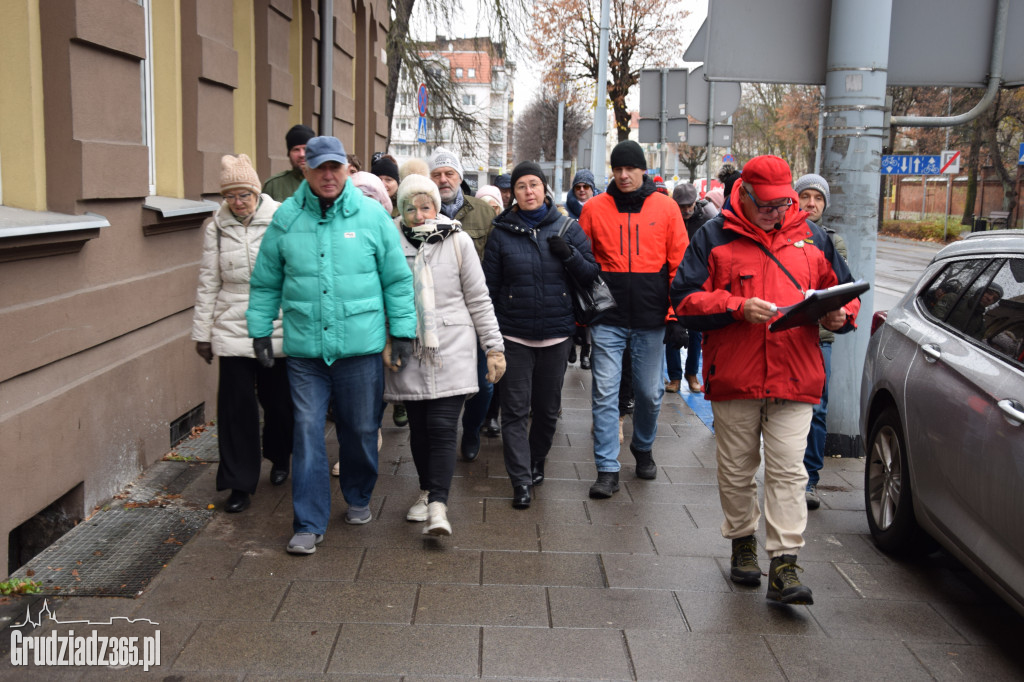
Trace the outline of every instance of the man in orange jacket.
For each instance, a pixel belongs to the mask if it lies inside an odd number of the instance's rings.
[[[618,306],[591,326],[592,346],[594,449],[598,477],[589,492],[591,498],[608,498],[619,489],[619,423],[618,396],[622,372],[623,353],[628,342],[635,402],[630,450],[636,461],[636,477],[649,480],[657,477],[653,447],[664,389],[662,377],[666,342],[680,349],[686,342],[686,332],[671,313],[668,289],[689,241],[679,209],[669,196],[656,192],[652,179],[645,174],[646,160],[638,143],[628,140],[617,144],[610,155],[614,181],[605,193],[590,199],[583,207],[579,223],[591,241],[592,250]]]

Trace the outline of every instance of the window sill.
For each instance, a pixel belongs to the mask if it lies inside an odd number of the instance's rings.
[[[97,214],[72,215],[52,212],[36,211],[0,206],[0,262],[7,262],[80,252],[86,242],[99,236],[100,228],[111,226],[109,220]]]
[[[218,209],[220,205],[215,202],[207,200],[198,201],[160,196],[147,196],[143,204],[144,211],[142,222],[143,232],[147,236],[200,228],[204,221]]]

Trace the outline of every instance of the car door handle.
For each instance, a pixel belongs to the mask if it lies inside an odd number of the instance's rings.
[[[941,350],[936,344],[924,344],[921,348],[927,362],[932,363],[936,362],[941,356]]]
[[[997,405],[1004,414],[1005,419],[1015,426],[1021,426],[1024,422],[1024,406],[1013,400],[1005,399],[998,401]]]

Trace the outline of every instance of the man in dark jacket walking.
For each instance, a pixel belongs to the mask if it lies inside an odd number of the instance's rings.
[[[642,149],[634,140],[618,143],[611,153],[613,181],[606,192],[587,201],[581,214],[580,225],[591,241],[593,252],[618,305],[591,328],[592,344],[594,451],[598,477],[589,492],[591,498],[608,498],[619,489],[619,421],[618,398],[624,349],[629,345],[635,403],[630,450],[636,461],[636,477],[651,480],[658,475],[652,452],[664,389],[662,368],[666,342],[678,348],[685,344],[685,331],[670,313],[669,286],[689,242],[679,209],[669,197],[656,192],[653,181],[645,175],[646,163]]]

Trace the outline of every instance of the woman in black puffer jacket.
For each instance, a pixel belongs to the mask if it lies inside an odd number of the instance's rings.
[[[588,240],[577,223],[561,214],[547,195],[546,176],[535,162],[522,162],[512,172],[512,187],[515,203],[494,219],[483,260],[486,281],[505,343],[507,368],[500,392],[504,459],[513,488],[513,508],[528,508],[532,498],[531,486],[543,483],[544,463],[552,442],[560,407],[562,384],[575,325],[566,268],[583,284],[590,284],[600,273]],[[558,235],[566,221],[570,221],[563,237]],[[527,423],[532,410],[532,424],[527,434]]]

